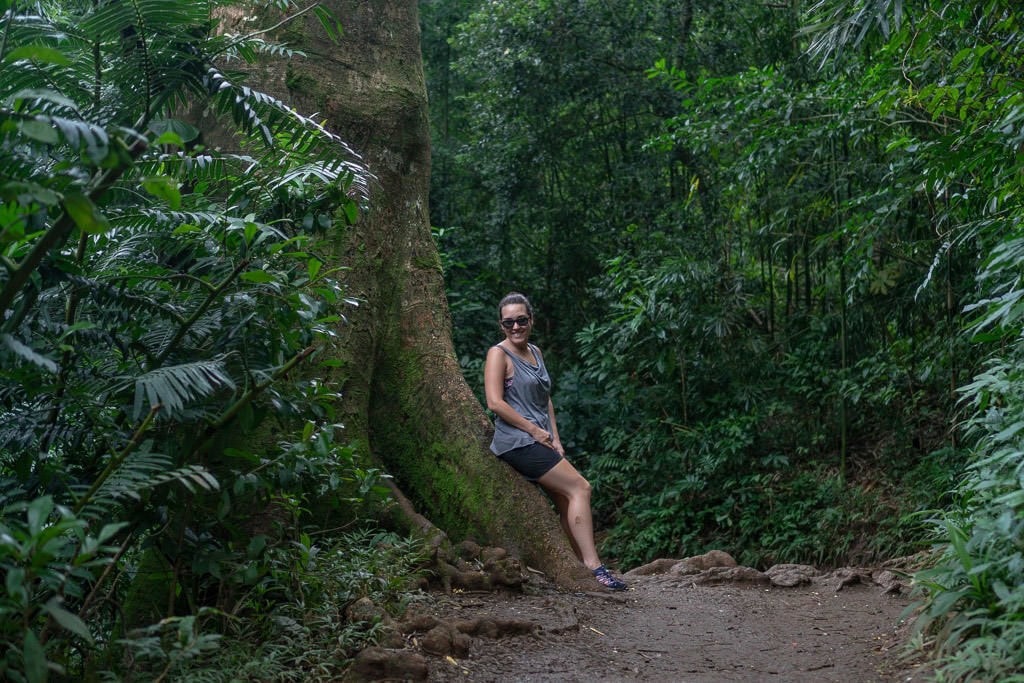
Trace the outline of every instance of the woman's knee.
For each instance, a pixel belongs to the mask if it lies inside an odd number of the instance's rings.
[[[581,475],[579,475],[577,480],[573,484],[573,491],[574,495],[583,497],[590,498],[591,494],[591,485],[588,480]]]
[[[567,461],[563,460],[547,474],[541,477],[538,482],[542,487],[554,494],[563,496],[567,499],[571,499],[590,496],[591,484]]]

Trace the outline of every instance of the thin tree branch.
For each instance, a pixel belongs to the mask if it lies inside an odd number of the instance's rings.
[[[92,609],[92,604],[100,588],[105,582],[113,570],[117,565],[119,560],[128,547],[131,541],[132,533],[131,531],[123,544],[120,547],[100,576],[94,584],[92,589],[85,599],[79,612],[79,616],[85,620],[89,615]]]
[[[160,367],[189,330],[209,308],[215,300],[241,273],[249,264],[249,259],[243,259],[228,276],[210,292],[206,299],[193,313],[178,330],[175,335],[155,360],[155,366]]]
[[[145,419],[136,431],[129,442],[121,452],[112,458],[103,472],[99,475],[85,495],[79,500],[74,509],[76,516],[105,482],[124,461],[133,450],[138,446],[153,420],[156,414],[163,406],[159,403],[152,407]]]
[[[250,403],[262,392],[280,378],[287,374],[316,350],[316,346],[311,346],[304,349],[282,366],[266,381],[253,387],[247,391],[218,419],[210,424],[196,444],[193,449],[193,455],[199,452],[204,445],[221,429],[234,419],[243,408]]]

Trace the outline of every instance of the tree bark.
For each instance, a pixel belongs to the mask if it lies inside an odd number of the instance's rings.
[[[578,586],[588,574],[580,567],[545,496],[488,452],[491,424],[461,373],[453,346],[440,257],[430,231],[428,212],[430,149],[427,100],[420,49],[417,0],[329,0],[325,3],[345,28],[339,45],[328,40],[318,20],[311,16],[289,26],[280,38],[307,54],[256,75],[259,87],[306,113],[319,112],[328,127],[358,151],[374,176],[369,208],[338,244],[336,265],[345,266],[348,294],[362,301],[340,329],[339,357],[345,364],[330,377],[343,393],[342,412],[348,441],[364,447],[390,473],[418,510],[455,540],[469,537],[483,544],[500,545],[565,586]]]

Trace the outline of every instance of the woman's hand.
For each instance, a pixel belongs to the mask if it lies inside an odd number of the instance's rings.
[[[538,428],[534,434],[532,435],[536,442],[554,450],[564,457],[564,449],[557,435],[547,431]]]

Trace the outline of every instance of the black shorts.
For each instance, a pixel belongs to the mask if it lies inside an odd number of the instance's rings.
[[[539,443],[535,442],[529,445],[517,448],[497,456],[510,465],[529,481],[535,482],[563,459],[556,451]]]

